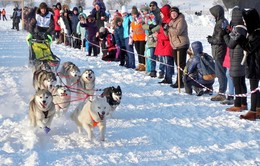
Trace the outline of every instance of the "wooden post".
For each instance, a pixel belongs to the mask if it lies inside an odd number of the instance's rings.
[[[178,91],[180,94],[180,80],[181,82],[180,78],[181,80],[180,75],[180,56],[179,58],[180,54],[178,49],[177,51],[177,61],[178,71],[177,72],[178,76],[177,80],[178,78]]]
[[[22,16],[21,14],[22,18],[22,30],[24,30],[24,0],[21,0],[22,6],[21,4],[22,8]]]

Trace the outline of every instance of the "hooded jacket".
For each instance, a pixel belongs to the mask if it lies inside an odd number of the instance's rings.
[[[173,52],[173,50],[171,46],[169,38],[166,34],[166,33],[163,28],[164,26],[170,22],[170,8],[167,4],[160,9],[164,16],[162,19],[162,26],[161,24],[160,29],[157,36],[157,42],[154,54],[158,56],[172,56]]]
[[[260,79],[260,19],[258,13],[255,9],[251,9],[246,11],[244,10],[242,14],[247,26],[248,34],[249,34],[247,38],[242,44],[243,49],[247,52],[246,69],[246,77],[250,79]]]
[[[229,72],[231,77],[236,77],[245,76],[245,65],[241,65],[242,60],[244,56],[243,50],[242,48],[236,40],[232,39],[231,35],[233,34],[234,29],[233,29],[231,33],[229,34],[225,34],[224,37],[225,42],[230,49],[229,48],[230,64],[230,68]],[[238,25],[243,26],[242,13],[242,11],[238,8],[234,8],[232,12],[231,21],[231,25],[234,27],[236,27]]]
[[[222,24],[227,21],[224,16],[224,9],[222,6],[218,5],[216,5],[209,9],[210,13],[214,16],[216,23],[214,27],[214,29],[211,42],[212,52],[213,57],[215,60],[218,59],[221,61],[224,61],[224,59],[226,52],[226,44],[223,37],[224,35],[222,28]]]

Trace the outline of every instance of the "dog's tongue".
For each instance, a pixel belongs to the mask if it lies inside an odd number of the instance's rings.
[[[62,93],[61,96],[67,96],[67,94],[66,93]]]
[[[46,108],[47,106],[46,102],[45,104],[43,103],[41,104],[43,108]]]

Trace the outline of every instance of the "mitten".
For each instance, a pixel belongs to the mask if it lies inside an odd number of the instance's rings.
[[[211,45],[213,41],[213,40],[212,36],[208,36],[207,39],[207,40]]]
[[[48,133],[51,129],[46,126],[44,127],[44,131],[47,135]]]

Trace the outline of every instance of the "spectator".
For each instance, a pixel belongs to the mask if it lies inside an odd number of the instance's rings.
[[[104,1],[102,0],[93,0],[93,3],[92,3],[95,8],[95,6],[98,2],[100,4],[100,8],[104,11],[106,11],[106,7]]]
[[[189,94],[192,94],[192,90],[194,90],[195,91],[197,96],[200,96],[204,94],[203,88],[205,87],[209,89],[210,90],[212,90],[212,86],[214,82],[214,78],[213,80],[204,80],[202,75],[200,71],[201,71],[201,69],[200,60],[201,56],[210,56],[206,54],[208,53],[203,53],[203,47],[201,42],[200,41],[196,41],[191,44],[193,55],[194,56],[189,59],[185,68],[186,72],[184,76],[183,75],[183,79],[185,90],[185,92]],[[190,78],[192,77],[193,79]]]
[[[155,55],[160,56],[161,56],[163,61],[162,62],[167,65],[166,66],[164,73],[165,73],[165,76],[163,80],[158,83],[171,84],[172,84],[173,63],[173,50],[171,46],[169,36],[167,35],[167,31],[168,29],[166,28],[170,21],[171,20],[170,15],[170,7],[169,5],[165,5],[159,10],[161,11],[160,14],[162,19],[162,23],[160,27],[160,29],[158,33],[155,33],[157,38],[157,42],[155,50]]]
[[[0,8],[0,19],[1,21],[2,12]]]
[[[61,29],[60,25],[58,24],[58,20],[60,16],[61,4],[59,2],[55,5],[54,12],[54,17],[53,15],[54,21],[54,37],[57,41],[59,38],[59,37]]]
[[[100,7],[102,6],[101,5],[100,3],[96,3],[93,10],[91,12],[92,17],[94,17],[96,21],[96,25],[97,24],[99,30],[101,27],[104,27],[104,23],[107,18],[106,19],[106,14],[104,9]]]
[[[236,26],[236,35],[238,35],[238,40],[242,47],[247,53],[246,64],[246,76],[249,80],[250,84],[250,90],[252,91],[259,87],[260,73],[260,20],[259,15],[256,9],[251,9],[247,10],[243,10],[242,14],[246,25],[248,34],[246,38],[243,32],[244,30],[238,26]],[[251,93],[251,107],[249,111],[244,115],[240,115],[241,120],[242,119],[251,120],[255,120],[260,117],[260,94],[259,90],[255,90],[257,91],[253,93]]]
[[[180,12],[178,7],[172,7],[171,10],[171,21],[169,24],[169,36],[173,50],[173,55],[176,66],[179,66],[183,70],[186,64],[187,51],[189,47],[188,27],[187,23],[185,19],[185,16]],[[178,88],[178,75],[177,75],[175,83],[170,86],[173,88]],[[184,87],[183,82],[184,81],[180,80],[180,88],[182,88]],[[182,78],[183,74],[182,70],[179,70],[180,78]],[[177,55],[179,52],[179,63],[178,65],[177,62]]]
[[[138,71],[144,71],[146,70],[145,65],[145,56],[144,58],[145,46],[146,42],[145,41],[145,32],[142,27],[142,20],[141,16],[136,7],[137,6],[133,6],[132,9],[131,13],[133,18],[133,20],[130,25],[131,29],[131,36],[133,40],[135,48],[137,52],[138,56],[138,61],[139,63],[136,69]]]
[[[123,19],[123,27],[124,31],[123,35],[126,48],[127,52],[126,61],[126,67],[129,68],[135,69],[136,65],[135,67],[135,57],[134,53],[133,44],[129,44],[130,34],[130,25],[132,20],[132,16],[127,12],[127,10],[126,6],[122,6],[121,12]]]
[[[245,65],[241,63],[244,56],[244,53],[242,48],[240,44],[235,40],[233,36],[235,35],[234,28],[229,35],[228,31],[229,32],[230,32],[227,27],[224,31],[225,35],[224,34],[224,39],[229,49],[230,61],[230,66],[229,73],[232,78],[234,87],[235,89],[235,94],[237,95],[241,94],[245,94],[247,93],[247,89],[245,79]],[[242,15],[242,11],[237,7],[232,10],[231,22],[231,26],[234,27],[239,26],[244,28],[244,34],[242,35],[246,36],[247,31],[243,21]],[[240,111],[247,110],[247,97],[235,96],[234,106],[231,107],[226,109],[227,111],[231,111],[235,112]]]
[[[6,20],[7,22],[6,13],[5,9],[3,9],[1,13],[3,17],[3,21],[5,21]]]
[[[114,22],[115,28],[114,35],[115,37],[116,47],[121,48],[119,49],[120,51],[119,56],[120,62],[120,66],[124,66],[125,64],[126,51],[124,50],[126,49],[124,39],[124,29],[122,24],[123,20],[122,17],[118,16],[117,17],[116,16],[114,20],[115,24]]]
[[[80,26],[80,22],[82,22],[82,23],[86,23],[87,19],[86,21],[87,17],[85,13],[80,13],[79,16],[78,15],[80,21],[77,26],[77,34],[79,34],[82,42],[82,48],[84,52],[87,50],[87,55],[88,53],[88,40],[87,42],[88,32],[86,30],[86,28]]]
[[[156,32],[158,32],[160,28],[161,18],[160,14],[160,10],[158,7],[156,2],[154,1],[150,3],[150,8],[147,9],[149,13],[146,15],[145,20],[142,25],[143,29],[148,31],[147,42],[148,50],[150,53],[151,62],[150,60],[151,67],[151,71],[149,75],[152,77],[156,77],[157,74],[156,69],[156,57],[154,54],[156,43],[156,39],[153,34]]]
[[[226,23],[229,22],[225,19],[224,14],[224,10],[222,6],[218,5],[216,5],[209,9],[210,13],[214,16],[215,20],[216,23],[214,28],[213,35],[207,37],[208,42],[211,44],[212,54],[215,61],[215,69],[216,75],[218,79],[219,85],[219,93],[211,98],[211,101],[222,101],[226,99],[225,95],[224,95],[227,89],[227,84],[226,69],[223,65],[224,58],[226,53],[226,48],[227,48],[226,44],[224,40],[224,34],[222,30],[222,25],[228,24]]]
[[[98,36],[98,32],[99,30],[96,23],[95,18],[91,15],[90,14],[87,18],[87,22],[86,23],[82,22],[81,21],[81,26],[86,28],[86,31],[88,31],[88,37],[89,45],[88,54],[86,55],[91,56],[92,52],[93,49],[94,56],[97,56],[98,54],[98,48],[99,50],[98,44],[99,44],[96,37]]]

